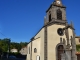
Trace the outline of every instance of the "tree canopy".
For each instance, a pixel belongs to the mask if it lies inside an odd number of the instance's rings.
[[[18,49],[19,52],[21,49],[22,48],[26,46],[27,46],[28,43],[26,42],[21,42],[19,43],[15,42],[11,42],[11,40],[7,38],[3,39],[0,39],[0,53],[3,52],[8,52],[9,47],[11,49],[9,50],[16,48],[14,49]]]

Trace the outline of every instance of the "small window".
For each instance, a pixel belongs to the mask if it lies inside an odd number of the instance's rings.
[[[80,44],[80,40],[79,38],[79,42]]]
[[[49,16],[49,23],[51,20],[51,13]]]
[[[34,49],[34,53],[37,53],[37,49],[35,47]]]
[[[62,12],[59,8],[57,11],[57,18],[58,20],[62,20]]]

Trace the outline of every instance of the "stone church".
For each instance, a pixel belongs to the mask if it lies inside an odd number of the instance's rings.
[[[62,0],[55,0],[50,6],[47,10],[46,12],[46,16],[44,18],[44,25],[38,32],[34,37],[32,37],[28,45],[27,46],[28,50],[27,48],[27,56],[26,60],[77,60],[76,51],[76,47],[75,34],[74,29],[75,31],[73,24],[72,25],[72,21],[69,25],[67,20],[66,17],[66,7],[62,4]],[[78,39],[77,36],[76,39]]]

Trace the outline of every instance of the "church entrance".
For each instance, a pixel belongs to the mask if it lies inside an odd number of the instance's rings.
[[[57,49],[58,60],[61,60],[61,55],[64,51],[64,49],[63,45],[59,45]]]

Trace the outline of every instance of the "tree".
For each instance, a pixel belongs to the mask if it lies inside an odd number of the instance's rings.
[[[10,45],[10,49],[14,49],[14,48],[18,50],[18,53],[21,49],[22,48],[24,47],[27,46],[28,43],[26,42],[22,42],[18,43],[14,42],[11,42]]]
[[[18,53],[21,49],[22,48],[24,47],[27,46],[28,43],[26,42],[22,42],[18,43],[14,42],[10,42],[11,40],[7,38],[3,39],[0,39],[0,52],[6,52],[11,51],[9,50],[16,48],[14,49],[18,49]]]
[[[76,45],[76,49],[79,53],[80,51],[80,45]]]

